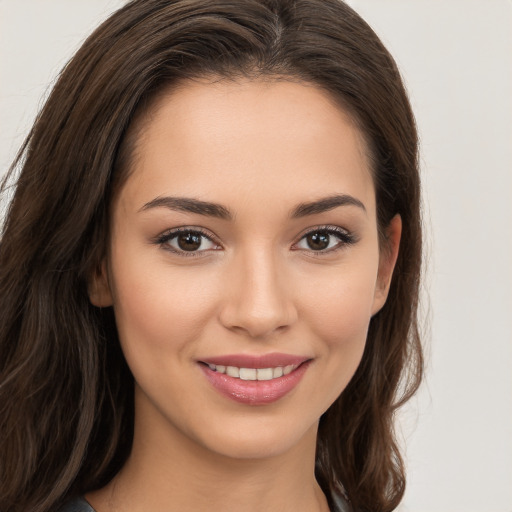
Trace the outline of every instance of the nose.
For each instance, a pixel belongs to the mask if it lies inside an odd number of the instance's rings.
[[[287,280],[286,275],[279,266],[275,256],[272,252],[256,248],[255,250],[239,255],[235,260],[229,271],[225,288],[225,298],[220,314],[220,321],[228,330],[243,332],[252,338],[265,338],[278,331],[284,330],[295,322],[297,318],[297,312],[293,301],[290,284]]]

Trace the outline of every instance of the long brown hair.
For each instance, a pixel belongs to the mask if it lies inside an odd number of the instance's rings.
[[[366,347],[361,364],[347,388],[321,418],[318,438],[316,476],[326,495],[343,485],[356,511],[392,511],[401,500],[405,484],[404,468],[393,430],[394,411],[417,390],[423,369],[417,315],[421,254],[421,235],[417,137],[413,115],[395,62],[370,27],[353,10],[339,0],[134,0],[111,16],[87,40],[64,69],[3,185],[4,193],[14,180],[14,195],[7,212],[0,245],[0,512],[49,512],[70,496],[103,486],[118,472],[129,454],[133,432],[133,380],[120,350],[112,310],[95,308],[88,299],[87,282],[107,252],[109,207],[113,194],[128,174],[133,121],[160,91],[182,80],[209,75],[229,78],[286,76],[322,87],[353,117],[366,139],[372,161],[380,232],[397,212],[402,216],[403,230],[399,255],[386,306],[371,319]]]

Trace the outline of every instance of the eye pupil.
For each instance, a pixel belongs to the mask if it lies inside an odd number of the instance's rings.
[[[315,232],[307,236],[307,242],[310,249],[315,250],[323,250],[329,246],[329,242],[330,234],[323,232]]]
[[[189,232],[185,233],[180,233],[177,238],[178,245],[181,250],[188,251],[194,251],[198,249],[201,245],[201,235],[194,233]]]

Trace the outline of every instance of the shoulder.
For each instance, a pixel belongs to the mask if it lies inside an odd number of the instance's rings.
[[[56,512],[95,512],[95,511],[84,498],[79,497],[72,500],[68,502],[61,508]]]

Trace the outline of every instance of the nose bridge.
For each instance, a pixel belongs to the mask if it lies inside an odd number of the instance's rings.
[[[228,278],[231,284],[228,288],[228,293],[221,316],[223,324],[230,329],[244,330],[253,337],[264,337],[278,329],[283,328],[291,324],[296,317],[294,308],[289,289],[286,284],[286,276],[282,271],[280,262],[275,250],[270,242],[264,245],[254,244],[234,256],[234,260]]]

